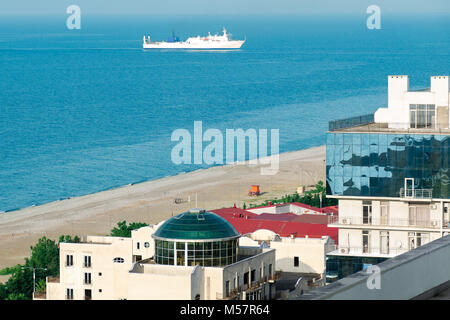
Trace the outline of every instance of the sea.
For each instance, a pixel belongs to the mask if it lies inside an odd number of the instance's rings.
[[[81,16],[81,29],[69,30],[66,25],[68,15],[0,17],[0,211],[5,212],[204,168],[209,164],[174,164],[170,154],[177,142],[171,141],[171,135],[177,128],[193,132],[194,121],[202,121],[203,129],[256,129],[279,129],[279,152],[287,152],[325,144],[328,121],[372,113],[387,104],[387,75],[410,75],[410,89],[428,88],[431,75],[450,75],[450,20],[448,15],[408,16],[382,16],[380,29],[367,29],[367,15],[275,16],[205,16],[143,16]],[[235,39],[247,39],[241,50],[146,51],[142,49],[142,37],[149,34],[153,40],[165,40],[174,33],[183,40],[190,36],[220,33],[225,26]]]

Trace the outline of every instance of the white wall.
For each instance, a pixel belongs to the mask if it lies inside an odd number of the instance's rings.
[[[430,80],[430,91],[409,91],[409,77],[405,75],[390,75],[388,78],[388,108],[379,108],[375,114],[375,123],[388,123],[388,128],[393,128],[406,129],[410,127],[409,108],[409,104],[433,104],[437,107],[449,107],[449,76],[433,76]],[[450,118],[444,123],[447,123],[447,128],[450,122]]]
[[[312,273],[317,274],[324,273],[326,266],[326,253],[332,250],[331,244],[334,242],[330,237],[325,237],[321,239],[309,238],[281,238],[281,241],[272,241],[269,246],[275,250],[277,267],[277,270],[285,272]],[[294,257],[299,257],[299,266],[294,266]]]

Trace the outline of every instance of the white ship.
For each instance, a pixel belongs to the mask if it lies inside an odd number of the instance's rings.
[[[168,40],[169,41],[153,42],[151,41],[150,36],[143,36],[143,48],[146,49],[239,49],[244,44],[245,40],[231,40],[231,34],[227,33],[226,29],[223,27],[223,35],[212,35],[208,32],[208,36],[204,37],[199,36],[195,37],[190,37],[185,41],[180,41],[176,36],[172,35]]]

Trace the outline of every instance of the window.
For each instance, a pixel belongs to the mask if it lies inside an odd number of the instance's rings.
[[[102,273],[100,272],[97,274],[100,276],[102,276]]]
[[[225,284],[225,289],[226,297],[229,297],[230,295],[230,282],[228,279]]]
[[[371,224],[372,222],[372,202],[370,201],[363,201],[363,224]]]
[[[150,247],[150,243],[149,242],[145,242],[144,245],[145,248],[149,248]]]
[[[412,204],[411,204],[409,208],[409,225],[412,226],[417,226],[428,227],[430,223],[430,208],[428,205]]]
[[[137,242],[137,248],[139,251],[140,247],[140,242]]]
[[[84,267],[89,268],[91,267],[91,256],[84,256]]]
[[[251,270],[251,282],[254,282],[256,277],[255,276],[255,270]]]
[[[66,266],[73,266],[73,255],[66,255]]]
[[[387,231],[380,231],[380,253],[383,254],[388,254],[389,252],[389,232]]]
[[[244,273],[244,277],[243,282],[244,280],[244,285],[249,285],[249,272],[245,272],[247,273]]]
[[[91,284],[91,273],[84,273],[84,284]]]
[[[425,244],[429,242],[429,234],[427,233],[410,232],[408,233],[409,241],[409,250],[412,250]]]
[[[365,230],[363,231],[362,232],[362,249],[363,253],[369,253],[369,231]]]
[[[269,268],[268,273],[269,271],[269,277],[273,276],[272,275],[272,264],[269,264]]]
[[[380,224],[382,225],[386,225],[388,224],[389,214],[389,202],[381,202],[380,205]]]
[[[429,104],[410,104],[410,128],[414,128],[418,129],[423,128],[435,128],[435,105]]]
[[[294,257],[294,267],[299,267],[299,257]]]
[[[120,257],[117,257],[113,259],[113,262],[116,263],[124,263],[124,259]]]
[[[97,290],[101,293],[102,291],[102,289]]]
[[[66,299],[69,300],[73,300],[73,289],[71,289],[67,288],[66,291]]]

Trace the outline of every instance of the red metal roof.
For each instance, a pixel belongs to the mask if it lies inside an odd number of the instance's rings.
[[[267,208],[274,207],[287,206],[292,205],[304,208],[305,209],[322,213],[330,213],[337,214],[338,212],[338,207],[336,206],[331,206],[320,208],[319,208],[305,204],[298,202],[294,202],[290,203],[286,203],[269,205],[256,207],[249,208],[249,210],[256,209]]]
[[[241,234],[251,233],[260,229],[265,229],[273,231],[283,237],[288,237],[292,235],[296,237],[303,237],[307,236],[313,238],[320,238],[323,236],[329,236],[338,244],[338,228],[328,227],[328,215],[305,214],[301,215],[283,214],[273,214],[265,213],[258,215],[239,208],[224,208],[224,209],[210,210],[230,222]]]

